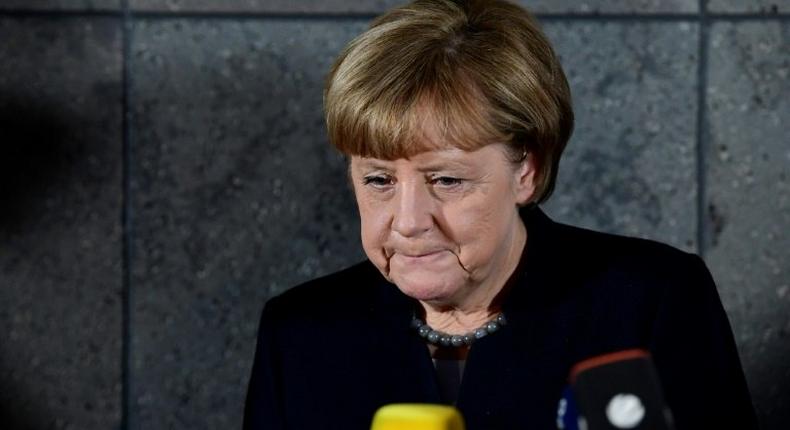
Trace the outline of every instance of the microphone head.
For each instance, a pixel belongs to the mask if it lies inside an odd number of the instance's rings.
[[[372,425],[370,430],[464,430],[465,426],[461,415],[457,409],[451,406],[427,404],[392,404],[381,407],[375,414]]]
[[[615,430],[620,429],[647,430],[668,430],[673,428],[671,413],[665,403],[658,375],[647,351],[636,349],[631,349],[602,355],[585,360],[573,367],[570,375],[571,389],[578,411],[578,428]],[[565,414],[559,414],[558,419],[558,428],[571,428],[575,420]],[[562,401],[559,412],[563,412]],[[570,425],[560,427],[561,423]]]

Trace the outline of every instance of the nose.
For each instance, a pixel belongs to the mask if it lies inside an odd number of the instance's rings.
[[[432,212],[434,203],[431,196],[424,183],[420,183],[420,181],[411,181],[409,182],[401,182],[396,191],[397,194],[394,200],[394,214],[392,224],[392,229],[404,237],[414,237],[430,230],[434,224],[434,220]]]

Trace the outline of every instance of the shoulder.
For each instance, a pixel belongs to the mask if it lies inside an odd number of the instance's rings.
[[[544,257],[545,265],[550,268],[543,277],[545,308],[558,310],[557,318],[563,321],[578,340],[575,346],[580,359],[607,352],[636,347],[651,349],[658,333],[681,331],[693,321],[718,324],[719,302],[715,286],[702,260],[697,256],[661,242],[600,232],[555,223],[545,237],[546,246],[541,248],[551,255]]]
[[[709,288],[713,282],[703,260],[697,255],[658,241],[595,231],[583,228],[558,223],[554,223],[537,252],[546,251],[546,264],[551,267],[556,279],[571,290],[577,290],[580,294],[597,296],[594,300],[607,302],[614,305],[639,302],[657,302],[668,295],[681,296]]]
[[[588,262],[599,269],[603,268],[639,271],[649,273],[666,271],[670,268],[693,265],[702,261],[696,254],[684,251],[668,244],[659,241],[602,232],[563,224],[555,223],[553,234],[554,247],[575,261]]]
[[[659,262],[664,261],[686,261],[695,257],[695,255],[681,250],[664,242],[648,239],[601,232],[564,224],[556,223],[556,239],[562,242],[562,246],[578,250],[578,254],[585,254],[614,261],[633,261],[638,260]]]
[[[524,209],[522,216],[528,230],[527,257],[542,261],[542,263],[565,272],[571,269],[580,275],[598,273],[605,271],[631,270],[646,273],[665,271],[667,267],[693,265],[701,261],[696,255],[658,241],[603,232],[561,223],[552,220],[538,207]]]

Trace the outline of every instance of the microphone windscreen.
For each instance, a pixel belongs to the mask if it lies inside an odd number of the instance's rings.
[[[370,430],[464,430],[465,426],[461,415],[457,409],[451,406],[427,404],[392,404],[381,407],[375,414],[372,425]]]

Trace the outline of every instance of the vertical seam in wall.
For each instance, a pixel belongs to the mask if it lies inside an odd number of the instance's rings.
[[[697,247],[699,255],[704,257],[707,251],[708,236],[707,231],[707,211],[706,207],[707,193],[706,185],[707,130],[707,109],[706,102],[708,62],[708,31],[707,0],[700,0],[699,5],[698,63],[697,78],[698,83],[697,94],[698,109],[697,107],[696,154],[697,198]]]
[[[132,218],[130,198],[131,133],[130,98],[130,74],[129,70],[131,27],[131,19],[127,0],[122,0],[122,72],[122,220],[122,351],[121,364],[122,368],[121,377],[122,381],[121,404],[121,430],[130,430],[131,392],[131,342],[132,338],[131,313],[132,304],[131,267],[132,242],[131,237]]]

